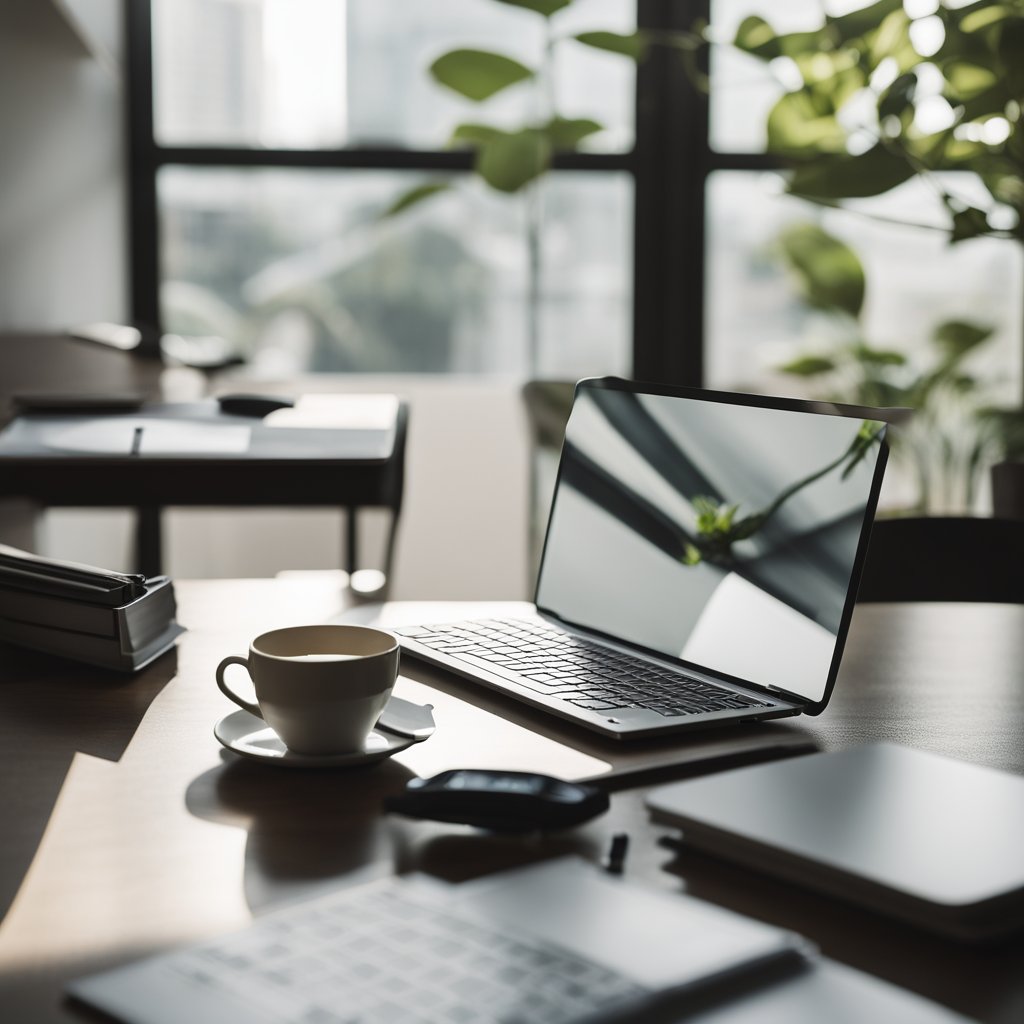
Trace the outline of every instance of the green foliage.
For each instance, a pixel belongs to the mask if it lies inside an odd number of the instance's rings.
[[[814,224],[805,223],[790,226],[782,232],[779,241],[788,263],[798,278],[801,293],[806,302],[813,307],[826,310],[839,309],[855,317],[859,316],[863,304],[865,288],[864,273],[859,260],[852,249]],[[803,373],[818,372],[805,366]]]
[[[501,192],[514,193],[541,175],[549,164],[551,147],[548,138],[543,130],[527,128],[514,132],[497,132],[493,138],[477,147],[475,170],[490,186]]]
[[[939,190],[949,217],[949,237],[953,243],[984,235],[1024,239],[1024,5],[1018,0],[983,0],[956,7],[941,0],[927,27],[938,31],[942,41],[935,53],[921,53],[914,46],[916,25],[900,0],[882,0],[838,17],[825,16],[816,30],[778,34],[764,17],[748,16],[737,29],[732,45],[760,61],[785,60],[798,82],[777,101],[767,119],[768,149],[792,162],[791,193],[828,206],[849,199],[879,195],[912,178],[950,169],[976,171],[989,192],[990,202],[981,210]],[[1009,206],[1016,218],[992,220],[992,209]],[[944,120],[928,119],[937,110],[946,112]]]
[[[561,11],[570,6],[572,0],[494,0],[541,15],[547,36],[542,63],[536,70],[505,54],[469,48],[454,49],[435,58],[429,69],[434,81],[479,104],[510,88],[527,82],[537,88],[549,115],[512,129],[483,122],[466,122],[456,127],[449,142],[454,147],[469,147],[475,151],[474,170],[490,188],[509,195],[522,191],[545,174],[555,153],[576,151],[584,141],[604,128],[598,121],[587,118],[567,118],[558,114],[550,97],[544,97],[543,85],[552,83],[555,54],[563,42],[573,42],[638,61],[642,59],[654,41],[693,50],[694,41],[688,37],[661,38],[641,31],[628,34],[597,30],[555,38],[551,30],[550,21]],[[429,183],[416,186],[393,201],[386,215],[406,210],[442,190]]]
[[[992,339],[992,326],[955,318],[934,325],[924,349],[912,358],[904,352],[870,345],[864,338],[860,317],[866,285],[864,270],[855,253],[841,241],[826,234],[818,225],[791,225],[780,239],[779,252],[801,284],[801,291],[808,304],[847,326],[846,338],[823,351],[805,352],[777,368],[782,372],[814,383],[816,394],[825,399],[872,407],[907,407],[917,411],[910,429],[892,434],[894,451],[912,466],[919,487],[919,508],[970,506],[981,474],[991,461],[1024,449],[1024,410],[993,407],[986,398],[992,382],[980,380],[966,368],[969,359]],[[823,253],[828,272],[806,270],[816,247]],[[827,287],[814,283],[817,276],[824,276]],[[811,240],[794,245],[793,239]]]
[[[578,34],[574,37],[577,41],[591,47],[625,56],[637,61],[642,60],[645,55],[650,44],[650,38],[647,33],[637,31],[630,34],[621,34],[608,31],[592,31]]]
[[[549,17],[570,5],[573,0],[498,0],[496,1],[511,6],[524,8]]]
[[[422,183],[398,197],[386,210],[384,216],[389,217],[399,213],[425,199],[451,188],[450,182],[445,181]]]
[[[737,557],[734,546],[739,542],[753,537],[783,505],[798,493],[838,469],[842,480],[847,479],[885,433],[885,424],[865,419],[850,444],[838,457],[821,468],[789,485],[766,507],[754,513],[737,518],[740,507],[738,503],[720,502],[709,496],[695,496],[690,503],[696,517],[694,542],[685,544],[682,559],[684,565],[693,566],[705,561],[722,566],[735,563]]]

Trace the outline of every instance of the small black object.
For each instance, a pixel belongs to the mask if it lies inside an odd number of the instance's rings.
[[[261,418],[276,410],[284,408],[290,408],[294,406],[293,400],[276,396],[240,393],[219,396],[217,400],[222,412],[235,415],[256,417]]]
[[[612,838],[608,855],[604,864],[606,872],[613,875],[622,875],[629,844],[629,837],[627,833],[616,833]]]
[[[575,826],[605,812],[609,806],[608,794],[596,786],[569,782],[540,774],[521,772],[475,769],[447,770],[429,779],[413,779],[407,785],[405,792],[385,801],[385,809],[411,817],[471,825],[496,832],[519,832],[555,830]]]
[[[140,393],[120,393],[114,394],[92,393],[23,393],[12,396],[11,402],[17,412],[21,413],[80,414],[98,414],[108,412],[125,412],[137,410],[144,404],[146,396]]]

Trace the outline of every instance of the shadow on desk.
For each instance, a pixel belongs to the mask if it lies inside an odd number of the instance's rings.
[[[81,665],[36,652],[3,646],[0,650],[5,670],[0,685],[0,742],[4,751],[4,770],[0,775],[0,818],[4,837],[0,849],[0,921],[6,916],[38,848],[74,756],[79,752],[113,761],[120,760],[153,700],[177,673],[177,650],[168,652],[139,675],[114,675],[108,670]]]
[[[383,799],[401,791],[414,773],[394,760],[345,770],[283,770],[250,763],[225,752],[221,765],[197,777],[187,789],[185,800],[189,812],[202,820],[247,831],[244,880],[246,903],[255,915],[294,898],[312,896],[319,881],[331,889],[397,873],[422,871],[452,882],[550,857],[573,854],[597,860],[601,842],[579,829],[548,835],[511,836],[495,835],[457,825],[407,820],[384,812]]]
[[[287,770],[250,763],[224,751],[221,765],[197,777],[188,787],[185,797],[186,808],[199,819],[247,831],[244,878],[246,902],[254,913],[292,897],[309,895],[311,884],[321,880],[333,884],[361,881],[392,872],[387,825],[380,806],[385,797],[401,791],[414,773],[393,760],[344,770]]]
[[[1024,936],[998,942],[971,944],[955,941],[831,897],[826,896],[683,847],[677,850],[676,858],[662,867],[685,879],[686,893],[795,931],[814,942],[826,956],[933,999],[964,1014],[1000,1024],[1024,1021],[1024,1005],[1013,995],[1005,1002],[1024,961]]]

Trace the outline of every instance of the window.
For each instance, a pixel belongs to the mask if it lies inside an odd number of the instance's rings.
[[[570,42],[560,45],[554,68],[559,113],[598,118],[605,127],[581,153],[567,154],[540,186],[544,225],[535,323],[531,323],[531,281],[524,196],[500,196],[467,173],[472,156],[442,146],[456,123],[481,118],[480,108],[432,83],[426,69],[436,55],[459,45],[498,49],[536,66],[544,44],[542,18],[532,12],[484,0],[155,0],[128,6],[133,55],[134,315],[175,334],[231,337],[255,371],[277,374],[306,370],[464,372],[506,371],[543,377],[631,372],[636,190],[634,67],[630,60]],[[558,17],[560,34],[597,27],[629,33],[637,23],[631,0],[578,0]],[[410,186],[441,177],[454,180],[458,188],[391,219],[381,215]],[[530,118],[531,89],[514,87],[486,104],[486,118],[510,126]]]
[[[1019,248],[980,240],[950,251],[941,236],[888,223],[907,214],[935,217],[913,184],[864,204],[861,215],[824,210],[782,195],[779,159],[765,151],[765,116],[783,88],[770,68],[726,45],[712,48],[708,91],[699,89],[678,54],[657,46],[640,66],[569,42],[559,52],[554,85],[566,114],[598,117],[606,126],[585,152],[561,155],[543,187],[544,229],[539,294],[533,321],[525,203],[489,192],[468,174],[471,156],[442,146],[453,125],[480,112],[429,81],[425,68],[436,54],[457,45],[495,47],[535,64],[542,46],[542,19],[532,12],[488,0],[155,0],[128,4],[132,54],[135,316],[184,334],[230,334],[257,369],[491,371],[565,377],[610,372],[667,382],[802,393],[801,381],[777,372],[792,356],[829,342],[829,323],[800,300],[779,254],[778,238],[791,225],[813,222],[857,251],[869,280],[863,330],[878,345],[925,345],[931,319],[983,317],[996,331],[986,356],[1013,393],[1021,377],[1022,279]],[[797,0],[577,0],[557,17],[560,30],[648,28],[677,31],[707,20],[716,39],[729,40],[744,17],[760,13],[778,30],[798,31],[819,22],[822,9]],[[416,182],[448,176],[460,188],[389,221],[379,219],[390,200]],[[516,87],[487,102],[486,115],[512,125],[529,115],[530,90]],[[856,0],[825,0],[829,11],[863,6]]]

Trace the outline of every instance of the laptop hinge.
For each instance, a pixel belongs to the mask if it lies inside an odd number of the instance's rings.
[[[787,700],[800,705],[812,703],[807,697],[788,691],[780,687],[770,684],[763,686],[750,686],[750,684],[745,684],[756,690],[763,690],[769,693],[773,696],[781,697]]]

